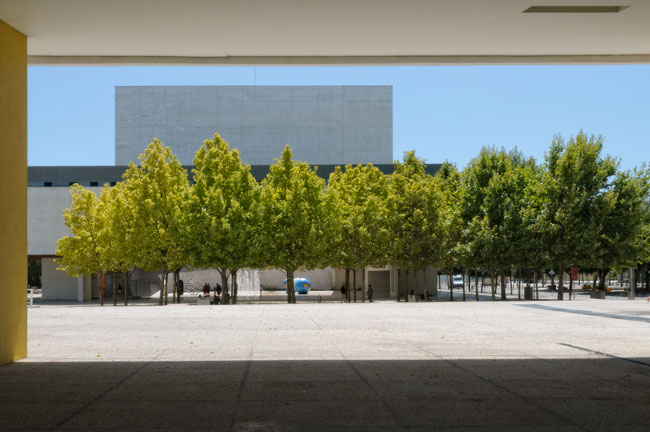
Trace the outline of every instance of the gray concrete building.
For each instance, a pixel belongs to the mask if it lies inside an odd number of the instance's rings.
[[[296,159],[318,165],[329,164],[338,165],[363,163],[392,164],[392,86],[135,86],[115,88],[115,165],[126,165],[131,161],[137,161],[137,157],[154,137],[171,147],[184,165],[191,165],[196,150],[217,131],[231,146],[239,149],[244,162],[254,165],[269,165],[279,156],[286,143],[292,147]]]

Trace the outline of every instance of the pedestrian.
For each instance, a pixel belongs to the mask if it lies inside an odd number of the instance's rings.
[[[416,300],[414,290],[411,290],[409,296],[409,301],[411,302],[415,302]]]
[[[209,283],[206,282],[203,287],[203,295],[209,295],[210,290],[210,286]]]
[[[368,285],[367,296],[368,296],[368,300],[369,302],[373,302],[373,290],[372,285]]]
[[[341,302],[346,302],[346,290],[345,285],[342,285],[340,290],[341,292]]]

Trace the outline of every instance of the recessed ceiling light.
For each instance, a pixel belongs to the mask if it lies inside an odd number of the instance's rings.
[[[630,6],[532,6],[522,12],[524,13],[617,13],[629,7]]]

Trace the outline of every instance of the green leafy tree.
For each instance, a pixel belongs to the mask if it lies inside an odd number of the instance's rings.
[[[605,278],[610,269],[617,267],[631,267],[636,269],[637,265],[643,261],[643,243],[638,240],[644,237],[644,232],[648,207],[648,184],[646,176],[641,173],[636,174],[629,171],[618,171],[608,190],[602,192],[596,208],[601,230],[599,234],[597,247],[591,251],[589,260],[595,268],[601,269],[600,288],[604,289]]]
[[[181,268],[189,262],[188,247],[184,233],[187,228],[187,213],[189,198],[189,186],[187,173],[169,147],[164,147],[159,140],[155,139],[139,157],[140,166],[130,163],[124,177],[126,193],[133,209],[132,217],[133,239],[139,248],[136,266],[152,271],[161,268],[162,284],[160,304],[167,304],[168,296],[168,280],[169,272]]]
[[[415,151],[405,152],[402,162],[396,161],[394,171],[389,180],[389,195],[388,199],[389,219],[389,226],[392,236],[392,240],[389,254],[391,262],[398,268],[398,272],[405,271],[405,279],[406,283],[404,291],[406,302],[410,294],[408,284],[410,273],[414,275],[415,284],[414,291],[418,293],[417,278],[417,272],[423,270],[434,260],[433,255],[439,251],[441,244],[441,223],[439,206],[440,202],[436,194],[435,180],[425,172],[425,163],[415,155]],[[398,300],[401,295],[398,291]]]
[[[282,268],[286,272],[287,283],[288,303],[295,303],[294,272],[299,269],[310,269],[324,266],[327,256],[333,211],[324,193],[325,182],[306,163],[293,161],[291,149],[287,145],[283,151],[281,159],[276,159],[262,185],[260,212],[259,238],[262,261],[269,267]]]
[[[463,233],[463,222],[461,218],[461,211],[460,200],[462,183],[460,173],[453,164],[445,161],[435,176],[438,200],[440,205],[441,239],[439,248],[434,265],[448,271],[450,295],[450,301],[454,300],[453,286],[451,282],[453,275],[453,268],[463,263],[471,263],[470,249],[464,248],[461,242]]]
[[[377,267],[386,265],[388,258],[388,248],[390,241],[390,233],[388,229],[388,211],[386,204],[388,193],[388,185],[386,177],[379,169],[371,164],[358,166],[346,165],[344,173],[338,166],[330,176],[327,189],[327,196],[334,211],[336,232],[330,232],[332,253],[331,266],[346,269],[346,289],[349,301],[352,294],[349,283],[349,272],[354,269],[354,299],[356,303],[356,270],[361,269],[364,280],[362,282],[362,298],[365,302],[365,269],[368,265]]]
[[[602,204],[603,193],[607,190],[612,177],[616,171],[616,162],[611,158],[601,156],[603,137],[588,136],[581,131],[566,144],[560,135],[556,136],[546,157],[543,176],[543,190],[542,208],[536,223],[547,252],[550,261],[557,270],[559,278],[558,300],[563,300],[563,283],[565,270],[571,265],[580,265],[591,260],[591,255],[598,246],[602,227],[598,209]]]
[[[467,226],[464,237],[470,256],[479,261],[481,267],[488,268],[497,271],[501,278],[501,298],[505,300],[505,274],[513,264],[520,268],[525,265],[526,234],[531,221],[526,218],[530,192],[526,191],[535,173],[534,160],[526,158],[517,150],[507,153],[504,149],[484,148],[478,157],[470,162],[464,173],[464,184],[461,202],[462,219]]]
[[[78,277],[85,274],[90,275],[95,274],[99,276],[110,269],[110,262],[107,258],[106,249],[107,242],[106,217],[105,203],[92,191],[77,184],[70,186],[70,193],[72,201],[70,208],[63,210],[65,223],[71,234],[58,240],[56,253],[58,257],[56,261],[59,265],[58,269],[66,272],[69,276]],[[103,307],[104,302],[103,291],[100,286],[100,303]]]
[[[260,253],[257,240],[258,210],[260,191],[259,185],[251,174],[249,164],[242,164],[239,153],[236,149],[230,150],[227,142],[215,133],[213,140],[206,140],[194,158],[194,184],[192,188],[191,215],[191,239],[193,261],[197,267],[214,267],[220,272],[224,293],[224,299],[228,299],[228,276],[232,279],[231,299],[236,303],[237,295],[236,275],[238,269],[254,266],[260,262]]]

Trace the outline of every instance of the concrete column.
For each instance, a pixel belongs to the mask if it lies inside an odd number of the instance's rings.
[[[27,162],[27,37],[2,21],[0,21],[0,226],[0,282],[0,365],[12,362],[25,357],[27,353]]]

